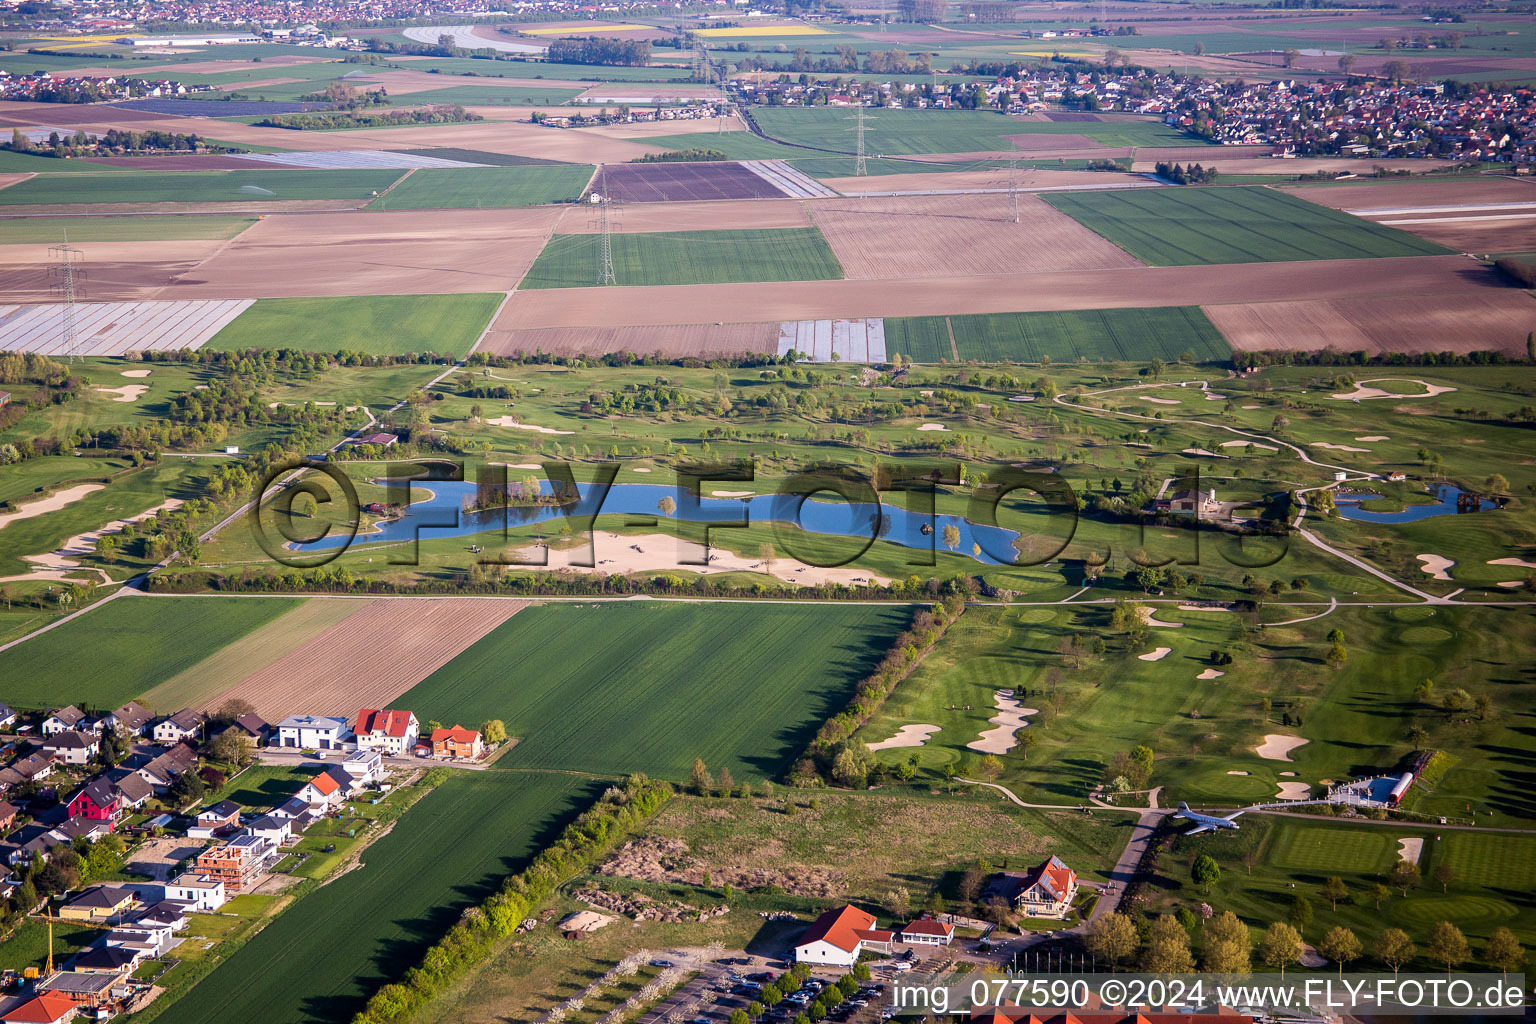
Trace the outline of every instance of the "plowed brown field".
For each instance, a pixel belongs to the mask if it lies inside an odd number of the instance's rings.
[[[775,199],[635,204],[619,207],[614,222],[614,230],[622,233],[811,227],[812,223],[801,200],[780,198]],[[600,223],[590,209],[567,206],[556,230],[557,234],[583,234],[600,232]]]
[[[666,357],[689,356],[713,357],[776,352],[779,326],[775,323],[735,323],[593,328],[557,328],[542,330],[493,330],[486,335],[478,350],[500,355],[508,355],[541,351],[556,355],[593,356],[614,352],[652,353]]]
[[[1364,351],[1375,353],[1394,352],[1500,350],[1513,355],[1524,355],[1526,334],[1536,325],[1536,301],[1523,291],[1511,288],[1474,295],[1395,296],[1388,298],[1309,300],[1206,306],[1205,313],[1234,347],[1240,350],[1288,349],[1303,350],[1330,348],[1342,352]]]
[[[822,183],[838,192],[849,194],[913,191],[997,190],[1009,188],[1009,173],[1006,167],[970,171],[944,171],[900,173],[879,176],[822,178]],[[1141,175],[1101,172],[1020,168],[1016,180],[1020,191],[1041,190],[1075,186],[1102,188],[1132,183],[1147,184],[1147,179]]]
[[[374,599],[359,611],[264,668],[243,679],[202,705],[203,710],[216,708],[235,698],[251,702],[258,714],[272,722],[296,713],[354,716],[361,707],[382,708],[523,608],[528,602],[497,599],[453,598]]]
[[[908,277],[940,269],[955,276],[1141,266],[1140,262],[1099,235],[1034,197],[1019,197],[1020,223],[1012,221],[1007,195],[950,195],[873,198],[817,202],[810,207],[811,218],[831,245],[849,279],[862,280]]]
[[[1336,209],[1353,211],[1362,216],[1372,216],[1371,210],[1516,202],[1536,202],[1536,182],[1526,178],[1478,175],[1462,177],[1432,178],[1413,181],[1392,180],[1343,184],[1287,186],[1285,190],[1311,202]],[[1300,161],[1285,160],[1271,162],[1283,168]],[[1424,161],[1412,161],[1422,166]]]

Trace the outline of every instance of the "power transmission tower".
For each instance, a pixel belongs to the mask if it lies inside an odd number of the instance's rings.
[[[79,343],[77,326],[76,307],[78,280],[84,276],[84,272],[78,265],[83,253],[68,244],[66,232],[64,243],[49,248],[51,266],[50,273],[55,279],[54,290],[62,300],[63,340],[62,352],[72,361],[79,357]]]
[[[856,149],[855,176],[867,176],[865,137],[867,123],[876,119],[866,117],[864,110],[861,106],[855,116],[845,119],[855,121]]]
[[[615,285],[616,281],[612,253],[611,236],[614,225],[614,218],[612,210],[612,199],[606,188],[606,172],[600,174],[597,189],[592,193],[591,202],[595,209],[596,228],[600,236],[600,252],[599,281],[600,285]]]

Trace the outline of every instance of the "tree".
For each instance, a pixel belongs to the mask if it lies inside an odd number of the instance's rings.
[[[1455,880],[1455,870],[1450,864],[1442,862],[1435,868],[1432,876],[1434,881],[1442,886],[1442,893],[1447,892],[1449,884]]]
[[[1259,952],[1261,960],[1265,965],[1273,969],[1278,969],[1283,977],[1286,967],[1299,961],[1303,947],[1302,938],[1295,928],[1284,922],[1275,921],[1269,926],[1259,944]]]
[[[1251,966],[1251,937],[1247,926],[1231,911],[1225,911],[1204,925],[1205,946],[1203,959],[1205,970],[1217,973],[1247,973]]]
[[[982,758],[978,767],[978,771],[984,778],[993,779],[1000,777],[1004,770],[1004,765],[1001,759],[994,755],[989,754]]]
[[[506,741],[507,733],[503,720],[493,719],[482,723],[480,729],[484,743],[501,743]]]
[[[967,868],[960,881],[958,888],[959,895],[968,904],[974,903],[988,871],[986,866],[981,863],[976,863]]]
[[[961,539],[959,528],[953,524],[945,524],[942,529],[941,534],[942,543],[946,548],[952,552],[956,549]]]
[[[1375,909],[1379,911],[1382,903],[1389,898],[1391,890],[1385,885],[1378,882],[1373,885],[1371,893]]]
[[[1413,724],[1408,730],[1407,736],[1410,744],[1415,750],[1423,750],[1428,742],[1429,735],[1427,730],[1422,726],[1418,724]]]
[[[718,774],[717,784],[723,796],[730,796],[735,788],[734,779],[728,767],[723,767]]]
[[[1091,922],[1084,943],[1093,956],[1113,968],[1129,959],[1135,952],[1139,941],[1135,926],[1127,915],[1117,912]]]
[[[911,907],[911,893],[905,886],[897,886],[886,893],[882,900],[882,907],[893,917],[900,917],[908,913]]]
[[[1208,854],[1201,854],[1194,863],[1191,876],[1193,881],[1201,886],[1206,895],[1210,893],[1213,886],[1219,882],[1221,873],[1218,863]]]
[[[1333,926],[1318,944],[1318,949],[1321,954],[1337,964],[1340,976],[1345,965],[1359,957],[1362,952],[1362,944],[1353,931],[1342,926]]]
[[[1193,958],[1190,951],[1189,934],[1173,915],[1163,914],[1152,921],[1147,944],[1142,956],[1142,969],[1153,973],[1181,973],[1193,970]]]
[[[691,770],[691,786],[697,795],[708,796],[714,787],[713,779],[702,759],[697,757]]]
[[[1466,938],[1459,928],[1448,921],[1441,920],[1434,925],[1427,940],[1426,951],[1431,958],[1444,964],[1448,972],[1454,966],[1468,959],[1470,952]]]
[[[1507,495],[1511,489],[1508,481],[1502,474],[1494,473],[1487,477],[1484,485],[1486,490],[1493,495]]]
[[[1333,643],[1325,656],[1325,661],[1328,666],[1335,669],[1341,668],[1347,660],[1347,652],[1344,646],[1340,643]]]
[[[1374,956],[1393,970],[1395,977],[1403,965],[1413,959],[1417,950],[1407,933],[1400,929],[1393,927],[1384,930],[1378,937],[1373,950]]]
[[[729,1024],[750,1024],[750,1018],[745,1010],[738,1008],[733,1010],[729,1018]]]
[[[1293,48],[1286,48],[1282,54],[1284,66],[1287,68],[1293,68],[1300,55],[1300,51]]]
[[[852,749],[845,747],[834,758],[832,769],[833,780],[839,784],[853,788],[861,788],[867,779],[867,767]]]
[[[1331,909],[1336,912],[1338,903],[1348,898],[1349,890],[1342,878],[1338,876],[1329,876],[1325,881],[1322,887],[1322,895],[1330,901]]]
[[[1388,879],[1389,883],[1395,888],[1399,889],[1405,898],[1409,889],[1421,883],[1421,872],[1417,865],[1405,860],[1399,860],[1392,869]]]
[[[1340,71],[1348,76],[1357,59],[1353,54],[1344,54],[1339,58],[1337,63]]]
[[[1493,930],[1483,948],[1482,960],[1497,967],[1504,973],[1522,968],[1525,964],[1526,954],[1516,936],[1509,928],[1501,926]]]
[[[1314,915],[1311,903],[1304,895],[1298,894],[1294,898],[1288,916],[1289,923],[1295,928],[1299,934],[1304,933],[1307,926],[1312,922]]]
[[[675,500],[669,495],[661,498],[657,504],[658,509],[666,516],[670,517],[676,512],[677,506]]]

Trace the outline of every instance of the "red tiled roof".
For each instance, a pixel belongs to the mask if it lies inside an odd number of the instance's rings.
[[[0,1019],[9,1022],[25,1022],[29,1024],[49,1024],[63,1019],[71,1014],[75,1007],[73,1000],[63,993],[49,991],[19,1005],[6,1013]]]
[[[948,936],[954,932],[954,926],[929,919],[923,919],[908,923],[901,930],[903,934],[914,934]]]
[[[324,796],[328,796],[336,792],[339,788],[339,784],[334,778],[327,774],[321,774],[312,778],[308,783]]]
[[[873,930],[877,921],[873,916],[850,905],[837,910],[828,911],[811,924],[798,944],[803,945],[818,941],[825,941],[838,948],[851,953],[857,950],[861,940],[858,932]]]
[[[402,710],[382,710],[364,708],[359,712],[355,731],[359,736],[379,732],[391,737],[404,738],[407,734],[410,720],[412,716],[411,712]]]
[[[431,738],[434,743],[452,740],[459,743],[473,743],[479,736],[478,731],[457,725],[451,727],[440,727],[434,731]]]

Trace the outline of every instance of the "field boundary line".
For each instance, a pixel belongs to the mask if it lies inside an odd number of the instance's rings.
[[[364,205],[365,208],[370,208],[383,199],[400,184],[413,174],[416,168],[408,168],[398,179]]]
[[[464,357],[456,363],[455,367],[464,364],[468,359],[479,347],[494,327],[507,303],[515,290],[515,286],[504,293],[501,300],[477,338],[471,346],[467,349]]]
[[[954,361],[958,363],[960,360],[952,324],[951,316],[946,315],[945,320],[949,343],[951,351]]]

